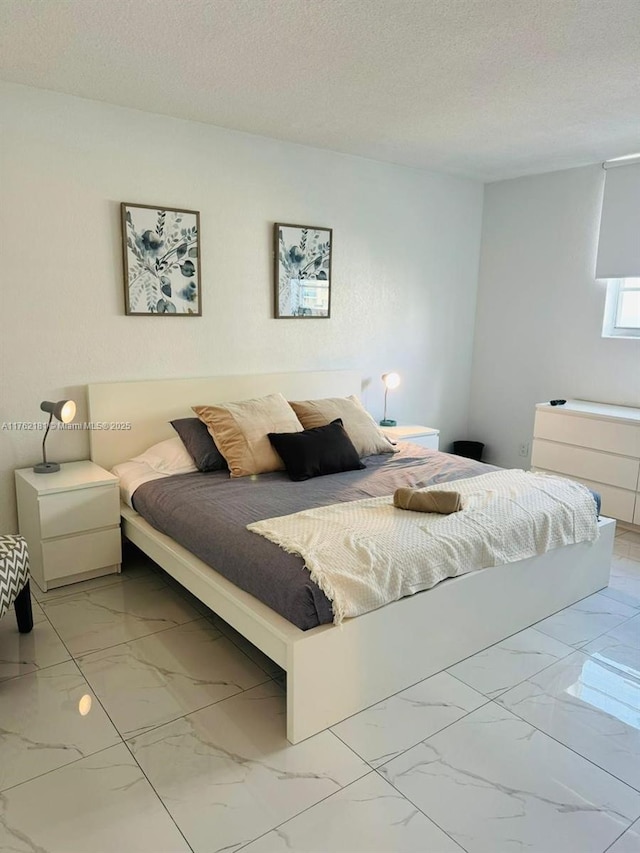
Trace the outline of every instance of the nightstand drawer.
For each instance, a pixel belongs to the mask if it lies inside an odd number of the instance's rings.
[[[438,450],[439,448],[439,436],[437,432],[436,434],[408,438],[404,440],[424,448]]]
[[[116,528],[105,530],[43,542],[42,547],[45,574],[48,581],[81,573],[121,563],[121,543],[120,528]]]
[[[415,425],[401,425],[393,427],[381,427],[382,433],[394,444],[401,442],[409,442],[428,449],[439,450],[439,430],[427,426]]]
[[[117,487],[109,485],[82,489],[78,489],[40,496],[38,500],[40,517],[41,535],[43,539],[61,536],[119,524],[119,491]]]

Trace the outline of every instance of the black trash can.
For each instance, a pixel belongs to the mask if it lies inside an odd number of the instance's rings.
[[[457,455],[479,461],[481,461],[483,450],[485,446],[484,443],[463,440],[453,442],[453,452]]]

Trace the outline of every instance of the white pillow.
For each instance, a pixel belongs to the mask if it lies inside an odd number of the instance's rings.
[[[165,479],[171,475],[154,471],[145,463],[129,461],[118,464],[112,468],[112,473],[119,478],[119,485],[121,497],[123,501],[133,508],[133,496],[137,488],[147,482]]]
[[[144,463],[156,472],[168,475],[175,475],[198,471],[191,456],[186,449],[180,437],[174,437],[154,445],[142,454],[133,458],[132,462]]]

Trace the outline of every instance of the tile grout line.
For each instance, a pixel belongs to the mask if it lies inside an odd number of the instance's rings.
[[[119,641],[110,645],[99,648],[83,650],[74,653],[67,645],[46,612],[45,608],[41,606],[43,612],[65,646],[68,652],[75,658],[76,654],[79,657],[100,652],[121,645],[161,633],[168,630],[192,623],[201,619],[205,619],[205,617],[194,610],[197,614],[194,618],[188,619],[183,622],[174,623],[165,627],[159,629],[133,638]],[[166,621],[164,620],[152,620],[150,619],[146,621]],[[65,601],[69,597],[65,597],[60,601]],[[122,611],[122,615],[127,616],[128,614]],[[102,591],[106,588],[101,588],[98,592]],[[165,585],[166,588],[170,590],[169,586]],[[56,601],[50,602],[55,605]]]
[[[568,653],[560,657],[528,676],[501,691],[494,696],[490,696],[472,685],[464,681],[460,676],[453,673],[448,670],[442,670],[453,677],[461,683],[484,696],[490,701],[494,701],[504,696],[504,694],[528,681],[535,676],[537,676],[559,663],[566,660],[570,656],[579,652],[592,659],[594,655],[584,649],[585,646],[607,635],[633,619],[639,614],[630,617],[609,630],[591,639],[585,641],[584,646],[572,646],[569,644],[550,636],[541,631],[537,631],[542,635],[558,642],[570,649]],[[503,640],[475,654],[478,654],[502,643],[507,641]],[[523,630],[535,629],[535,624],[526,629]],[[452,668],[458,665],[454,664]]]
[[[360,759],[364,761],[376,772],[390,762],[395,760],[409,751],[424,743],[432,737],[444,731],[450,727],[463,720],[471,714],[485,707],[494,701],[479,691],[475,691],[480,695],[487,700],[470,711],[465,712],[462,716],[450,722],[408,747],[399,751],[391,758],[377,766],[373,766],[371,762],[359,755],[354,748],[350,746],[338,735],[334,732],[332,732],[335,736],[357,755]],[[464,682],[459,682],[468,687]]]
[[[640,795],[640,787],[637,788],[629,783],[621,779],[610,771],[602,767],[593,760],[588,758],[547,732],[532,723],[513,710],[497,703],[495,703],[502,711],[503,709],[542,735],[549,738],[554,741],[562,747],[569,750],[577,756],[590,764],[608,776],[614,779],[636,794]],[[625,830],[629,828],[640,816],[640,810]]]
[[[19,786],[33,781],[49,774],[73,765],[85,759],[93,756],[119,745],[126,745],[126,741],[113,721],[95,691],[82,672],[76,660],[71,656],[69,660],[60,662],[44,668],[43,670],[66,664],[73,664],[78,674],[93,693],[96,701],[102,710],[112,726],[119,740],[119,742],[101,748],[92,752],[88,752],[73,760],[53,768],[16,784],[0,790],[0,794]],[[37,672],[27,673],[20,677],[26,677],[37,674]]]
[[[300,811],[283,821],[243,844],[235,850],[243,849],[272,832],[277,830],[324,802],[325,802],[368,776],[376,770],[370,767],[368,772],[350,782],[346,785],[338,787],[338,789],[328,794],[318,801],[307,806]],[[329,731],[328,728],[322,731]]]
[[[539,629],[536,629],[536,625],[545,620],[543,620],[528,627],[538,630],[538,632],[551,639],[561,643],[564,645],[569,646],[575,651],[579,651],[586,645],[610,633],[640,615],[640,610],[631,616],[627,616],[623,617],[621,622],[594,636],[594,637],[581,641],[581,645],[573,645],[550,635]],[[554,616],[573,606],[574,605],[569,605],[568,607],[551,615]],[[608,599],[622,605],[624,606],[631,606],[629,605],[625,605],[615,599]],[[602,594],[601,592],[593,594]]]
[[[32,675],[67,662],[71,661],[76,662],[71,652],[55,627],[51,622],[44,609],[40,606],[44,616],[49,625],[59,640],[64,649],[69,656],[68,660],[62,661],[42,667],[36,666],[36,668],[30,672],[18,674],[9,678],[0,680],[0,690],[3,683],[15,680],[17,678],[21,678],[25,676]],[[36,627],[36,623],[34,623],[32,631]]]
[[[148,575],[143,574],[139,576],[128,576],[126,570],[121,572],[102,576],[109,581],[103,584],[85,589],[72,589],[85,583],[90,583],[94,580],[102,580],[98,577],[75,583],[65,584],[52,588],[46,592],[40,589],[35,579],[31,577],[33,584],[38,590],[38,594],[31,593],[32,599],[41,606],[45,603],[55,603],[75,596],[88,595],[117,587],[119,584],[157,579],[165,586],[169,585],[154,571],[150,569]],[[46,598],[50,593],[58,593],[54,597]]]
[[[71,767],[87,758],[91,758],[102,753],[121,745],[126,745],[124,741],[120,737],[120,742],[112,744],[106,747],[102,747],[94,752],[89,753],[57,767],[52,768],[42,773],[7,787],[0,790],[0,797],[8,792],[25,785],[27,785],[35,781],[58,771]]]
[[[640,604],[636,605],[630,604],[616,597],[607,594],[607,590],[612,589],[616,589],[608,586],[602,590],[600,594],[601,594],[612,600],[629,607],[635,608],[639,616],[640,614]],[[629,618],[634,618],[633,616]]]
[[[194,849],[188,841],[182,830],[169,810],[153,784],[136,758],[127,741],[124,741],[124,745],[142,774],[143,778],[146,780],[157,799],[183,839],[188,849],[193,853],[194,853]]]
[[[627,832],[634,824],[635,820],[631,825],[624,830],[621,834],[614,839],[614,841],[601,853],[608,853],[613,847]]]
[[[124,743],[136,737],[142,736],[163,726],[176,722],[181,719],[231,698],[236,697],[247,691],[268,683],[274,681],[268,674],[245,654],[245,657],[263,673],[265,679],[252,687],[239,689],[237,692],[224,697],[175,717],[152,726],[134,734],[127,735],[122,732],[111,717],[99,696],[95,688],[89,678],[81,668],[76,657],[71,657],[80,673],[91,689],[99,703],[120,737]],[[150,636],[155,636],[155,634],[151,634],[144,637],[137,638],[102,649],[90,653],[78,655],[80,658],[118,647],[120,645],[125,645]],[[224,633],[219,630],[216,626],[212,626],[220,635],[213,639],[228,639]],[[172,628],[178,628],[189,623],[182,623]],[[210,626],[210,622],[202,617]],[[241,649],[237,649],[242,653],[244,653]],[[162,633],[165,631],[155,632]]]
[[[212,621],[207,619],[207,617],[203,617],[213,625],[226,639],[230,642],[243,654],[255,665],[265,673],[271,680],[275,680],[281,676],[281,672],[273,676],[256,661],[252,659],[245,649],[243,649],[239,643],[235,642],[234,638],[228,635],[224,630],[220,628]],[[268,656],[257,647],[252,645],[261,654],[268,658]],[[230,627],[235,631],[232,626],[228,626]],[[286,674],[286,670],[282,670]],[[224,623],[228,625],[230,623]],[[222,617],[217,617],[220,619]],[[271,660],[271,658],[268,659]]]
[[[240,850],[244,849],[270,833],[278,830],[307,812],[308,812],[359,782],[374,774],[378,775],[382,780],[390,785],[397,793],[402,800],[408,803],[412,806],[446,835],[451,838],[448,834],[437,825],[434,820],[427,815],[418,807],[402,792],[397,789],[390,781],[386,779],[373,767],[354,750],[345,743],[344,745],[353,752],[359,758],[368,765],[368,771],[361,776],[345,785],[338,788],[338,790],[331,793],[316,802],[311,804],[300,811],[273,827],[269,829],[237,848],[235,849]],[[461,847],[464,853],[468,852]],[[336,734],[335,736],[344,743]],[[322,731],[330,731],[330,729],[326,729]],[[453,841],[459,846],[458,842]]]
[[[57,629],[51,621],[43,608],[43,612],[52,629],[69,655],[69,659],[75,661],[79,658],[109,650],[121,645],[125,645],[129,643],[162,633],[194,622],[201,618],[206,621],[205,617],[201,617],[181,623],[177,623],[157,631],[127,640],[122,640],[112,645],[101,648],[74,653],[70,650]],[[17,674],[0,680],[0,685],[6,682],[42,671],[66,661],[61,661],[42,667],[37,667],[30,672]],[[220,636],[225,636],[222,631]]]
[[[583,759],[609,777],[617,781],[636,794],[640,794],[640,790],[620,779],[614,774],[577,752],[572,748],[558,740],[554,737],[536,726],[508,708],[499,704],[492,699],[488,702],[438,731],[416,744],[411,749],[430,740],[434,736],[443,732],[443,731],[481,708],[485,708],[489,704],[494,704],[501,710],[506,711],[545,737],[548,737],[562,747],[569,750],[579,758]],[[444,832],[446,832],[430,815],[418,806],[405,794],[396,787],[391,780],[386,778],[380,771],[387,764],[409,751],[409,748],[395,756],[387,762],[374,769],[377,773],[397,790],[430,820]],[[631,828],[640,817],[640,813],[632,818],[629,824],[623,831],[602,853],[606,853],[615,842]],[[452,840],[460,846],[462,846],[459,842],[452,838]]]
[[[532,677],[540,674],[561,661],[564,661],[578,650],[573,648],[569,653],[546,665],[537,671],[508,687],[500,690],[501,691],[492,697],[466,682],[459,676],[452,673],[448,673],[454,678],[462,684],[467,687],[474,690],[484,697],[490,702],[495,701],[506,693],[526,682]]]
[[[389,784],[405,799],[414,806],[418,812],[422,814],[442,832],[465,853],[470,853],[470,851],[454,838],[433,818],[430,816],[409,797],[397,788],[395,784],[389,779],[379,772],[380,768],[379,768],[374,771],[385,781]]]
[[[146,735],[162,727],[179,721],[191,715],[215,706],[229,699],[236,698],[248,691],[265,685],[271,683],[273,679],[266,678],[265,680],[249,688],[245,688],[215,701],[194,709],[165,721],[152,725],[134,733],[128,734],[121,732],[114,722],[112,721],[115,728],[119,735],[125,743]],[[95,690],[86,676],[84,676],[94,693]],[[101,705],[103,703],[98,699]]]
[[[122,640],[111,645],[99,648],[94,648],[72,653],[65,644],[65,646],[74,659],[94,654],[109,650],[128,643],[154,636],[184,625],[190,624],[198,620],[194,619],[179,623],[175,623],[171,625],[149,633],[133,638],[126,640]],[[61,637],[61,641],[64,642]]]
[[[311,804],[280,823],[275,826],[271,827],[264,832],[254,838],[249,840],[245,843],[234,849],[238,850],[242,849],[270,832],[275,830],[307,811],[313,808],[313,807],[330,798],[351,785],[352,785],[369,775],[376,770],[367,762],[367,761],[360,756],[350,747],[346,743],[344,745],[354,756],[367,765],[367,770],[360,776],[343,786],[339,785],[337,790],[331,792],[321,799],[316,802]],[[129,741],[137,736],[132,736],[131,738],[123,740],[132,756],[149,782],[149,783],[158,797],[162,800],[155,787],[151,781],[147,776],[144,770],[139,763],[131,749]],[[318,735],[326,732],[340,740],[342,740],[328,728],[320,732],[317,733]],[[192,713],[197,713],[194,711],[183,715],[169,722],[176,722],[180,719],[184,719]],[[255,685],[254,687],[262,686],[262,685],[274,680],[273,679],[269,679],[266,681],[261,683],[261,685]],[[224,697],[227,698],[234,698],[242,694],[234,694],[234,697]],[[145,731],[142,736],[147,734],[149,732]],[[253,688],[248,688],[248,690],[255,689]],[[157,726],[155,729],[159,728],[161,726]],[[248,691],[240,691],[244,693]],[[204,706],[208,708],[212,706]],[[202,708],[197,710],[203,710]],[[172,820],[176,821],[172,818]]]
[[[187,840],[163,801],[143,770],[132,751],[97,694],[80,668],[77,661],[60,637],[61,641],[71,656],[71,660],[62,662],[67,663],[72,662],[79,674],[90,688],[108,720],[119,738],[119,743],[114,744],[83,756],[59,767],[50,770],[1,791],[1,795],[14,788],[28,783],[54,772],[76,764],[86,758],[92,757],[116,746],[123,745],[131,755],[132,759],[150,786],[154,794],[184,840],[189,850],[193,853],[193,849]]]
[[[640,610],[629,617],[625,617],[620,623],[596,636],[591,639],[584,641],[581,646],[576,646],[574,647],[577,652],[585,646],[594,641],[603,637],[626,624],[630,621],[640,616]]]
[[[41,606],[44,604],[49,604],[65,600],[74,596],[86,595],[99,592],[119,586],[119,584],[148,579],[144,576],[136,577],[127,577],[124,572],[119,574],[114,573],[110,576],[104,576],[112,578],[109,582],[86,589],[73,589],[74,586],[78,586],[83,583],[87,583],[94,579],[86,581],[81,581],[76,584],[72,583],[52,588],[45,592],[38,587],[38,595],[31,592],[32,599]],[[32,581],[35,585],[35,581],[31,578]],[[51,597],[50,593],[55,593]]]

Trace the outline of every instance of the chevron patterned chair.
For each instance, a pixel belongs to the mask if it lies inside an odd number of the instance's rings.
[[[22,536],[16,535],[0,535],[0,619],[12,605],[14,605],[19,632],[26,633],[31,632],[33,625],[33,619],[30,592],[30,577],[28,553],[26,540]]]

